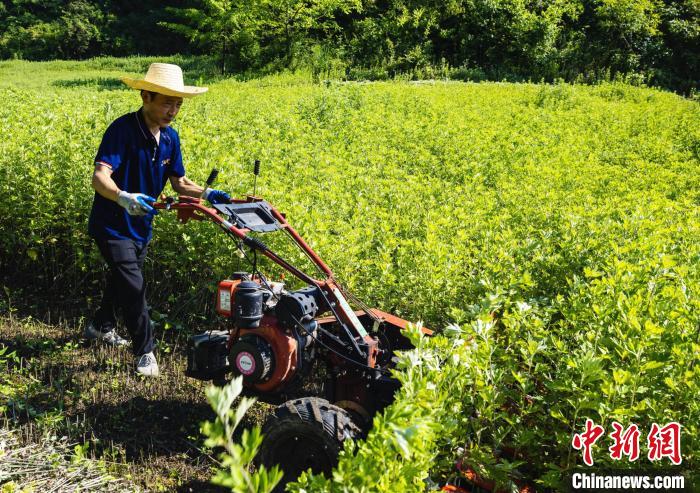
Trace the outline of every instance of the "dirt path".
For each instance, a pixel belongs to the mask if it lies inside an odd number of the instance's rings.
[[[86,456],[101,460],[112,475],[128,479],[148,491],[222,491],[208,484],[217,452],[203,449],[199,426],[202,421],[214,419],[203,390],[207,384],[185,377],[184,337],[160,341],[157,354],[161,371],[160,379],[146,379],[133,373],[133,360],[129,350],[107,348],[87,343],[81,339],[82,326],[69,324],[47,325],[34,320],[3,317],[0,323],[0,427],[13,430],[24,444],[41,443],[47,439],[64,437],[72,443],[84,444]],[[267,411],[266,405],[258,404],[240,429],[262,422]]]

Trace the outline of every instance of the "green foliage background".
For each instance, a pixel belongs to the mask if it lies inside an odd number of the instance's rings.
[[[696,103],[665,92],[613,83],[592,86],[489,83],[310,83],[311,74],[276,75],[252,82],[214,81],[208,94],[185,103],[177,122],[189,177],[202,182],[213,165],[222,169],[218,186],[241,196],[252,189],[251,162],[262,160],[261,193],[282,210],[351,290],[373,306],[438,329],[455,322],[448,336],[422,343],[423,351],[404,360],[402,397],[376,423],[375,430],[357,456],[346,455],[334,479],[304,478],[331,490],[368,480],[361,473],[380,458],[385,476],[372,480],[420,491],[419,479],[449,474],[454,459],[465,454],[490,475],[503,478],[504,465],[490,464],[491,450],[506,443],[530,459],[529,476],[551,486],[581,459],[570,447],[571,434],[589,417],[609,428],[611,420],[638,424],[645,434],[651,423],[675,420],[683,424],[683,465],[697,471],[699,447],[700,268],[700,111]],[[105,127],[115,118],[138,107],[138,95],[114,82],[115,75],[141,74],[152,60],[132,58],[41,64],[2,61],[0,68],[0,144],[0,265],[7,296],[2,305],[24,302],[37,310],[59,302],[62,310],[87,310],[84,296],[97,295],[102,276],[100,257],[84,231],[93,194],[89,184],[93,156]],[[216,282],[239,268],[232,247],[211,223],[181,225],[165,212],[158,219],[147,267],[151,304],[159,311],[192,324],[211,322],[211,290]],[[601,446],[596,457],[607,455]]]
[[[78,59],[98,56],[197,54],[215,57],[219,71],[246,75],[275,72],[281,68],[308,67],[320,78],[343,76],[352,79],[388,79],[400,74],[419,79],[443,77],[462,80],[554,81],[558,78],[589,81],[608,80],[618,75],[687,93],[697,89],[700,78],[700,2],[696,0],[557,0],[544,2],[531,0],[187,0],[80,0],[58,1],[12,0],[0,3],[0,59],[17,58],[33,60]]]

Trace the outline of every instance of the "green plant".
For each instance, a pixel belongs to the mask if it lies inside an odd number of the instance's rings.
[[[213,483],[226,487],[237,493],[270,493],[282,477],[282,473],[276,466],[268,471],[264,466],[259,466],[254,473],[249,471],[253,460],[262,441],[259,427],[244,430],[240,438],[241,444],[236,443],[233,436],[244,415],[255,402],[253,398],[241,397],[234,410],[233,405],[243,389],[243,382],[242,377],[237,377],[223,387],[209,386],[206,390],[206,394],[211,406],[216,413],[217,419],[213,422],[205,422],[202,426],[202,432],[207,438],[204,444],[209,447],[223,447],[225,451],[220,454],[221,466],[212,480]]]
[[[202,182],[213,163],[223,164],[218,185],[240,197],[251,190],[250,163],[257,157],[264,163],[258,191],[282,210],[347,287],[370,305],[437,329],[455,324],[446,338],[434,337],[402,368],[407,390],[379,422],[379,434],[353,446],[360,458],[386,444],[384,485],[395,477],[438,480],[452,473],[454,459],[465,459],[477,469],[507,484],[514,466],[540,485],[552,487],[581,457],[570,450],[571,436],[588,417],[605,426],[613,419],[647,428],[649,423],[676,420],[684,424],[683,460],[689,469],[696,468],[700,450],[697,328],[700,321],[700,240],[697,103],[659,90],[613,82],[592,85],[433,82],[429,84],[389,82],[311,84],[307,73],[274,76],[247,82],[230,80],[213,83],[210,95],[184,104],[178,124],[189,177]],[[8,292],[12,286],[12,304],[82,306],[84,296],[94,296],[102,279],[101,262],[84,231],[90,204],[89,165],[103,129],[116,117],[137,107],[137,95],[124,90],[103,91],[92,85],[53,85],[56,80],[108,77],[144,68],[146,59],[40,64],[5,62],[0,67],[0,131],[8,137],[0,142],[0,206],[5,234],[0,235],[0,261]],[[146,270],[151,304],[185,329],[218,323],[210,311],[213,283],[245,267],[219,232],[206,223],[179,224],[170,213],[156,218],[155,235]],[[516,449],[526,464],[495,462],[493,452],[506,445]],[[350,479],[363,468],[347,455],[339,470]],[[425,386],[438,411],[427,410],[413,379]],[[287,260],[300,264],[301,255],[272,239]],[[51,354],[62,345],[33,342],[30,349]],[[433,418],[443,431],[411,426]],[[400,444],[405,442],[416,459],[412,470]],[[436,370],[426,371],[426,359],[439,357]],[[13,390],[20,413],[28,404]],[[430,393],[441,387],[460,399]],[[442,361],[455,353],[462,365]],[[459,425],[441,421],[460,415]]]

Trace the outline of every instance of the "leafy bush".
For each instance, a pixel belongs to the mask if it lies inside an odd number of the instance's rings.
[[[369,304],[436,329],[457,322],[453,337],[420,342],[424,351],[402,357],[404,390],[394,406],[378,419],[367,443],[345,453],[337,476],[361,487],[360,471],[369,467],[365,447],[382,454],[383,485],[395,481],[409,490],[422,487],[415,481],[447,475],[462,448],[475,466],[506,482],[509,465],[493,463],[491,452],[507,444],[520,453],[527,476],[550,486],[580,459],[570,449],[571,435],[589,417],[606,426],[613,418],[648,429],[648,423],[677,420],[684,425],[683,458],[688,470],[698,469],[698,342],[700,274],[700,182],[697,147],[700,114],[696,103],[656,90],[613,82],[594,86],[488,83],[310,83],[311,76],[287,74],[244,83],[230,80],[211,84],[210,94],[185,103],[177,123],[189,176],[201,183],[214,163],[222,168],[218,185],[239,196],[252,190],[251,162],[257,157],[263,163],[258,192],[278,206],[350,289]],[[92,193],[89,184],[93,156],[103,130],[114,118],[137,108],[137,93],[93,85],[55,85],[54,81],[116,76],[125,67],[140,67],[142,60],[62,64],[4,63],[0,67],[0,179],[2,284],[24,289],[23,299],[38,310],[50,303],[86,311],[84,296],[96,296],[102,277],[100,258],[85,232]],[[158,217],[146,272],[153,307],[193,326],[216,323],[210,309],[213,283],[243,268],[225,238],[209,223],[179,224],[165,212]],[[300,484],[340,489],[340,482],[307,476]],[[301,255],[271,240],[292,263],[301,262]]]
[[[347,77],[349,80],[362,81],[364,80],[369,81],[385,81],[390,78],[387,69],[382,67],[370,68],[365,68],[351,67],[347,73]]]
[[[610,431],[612,422],[635,423],[646,433],[653,423],[683,422],[682,466],[673,473],[684,473],[690,485],[700,480],[695,465],[698,459],[697,430],[700,407],[692,396],[698,392],[698,369],[688,369],[689,361],[697,358],[698,344],[683,330],[663,329],[648,320],[638,330],[653,335],[642,339],[634,329],[627,332],[621,319],[612,329],[586,328],[583,320],[570,315],[582,306],[562,298],[560,307],[568,306],[563,319],[558,311],[493,294],[483,303],[484,312],[469,325],[448,327],[444,335],[427,339],[414,329],[410,337],[418,349],[401,354],[395,376],[403,383],[394,403],[375,419],[366,442],[347,444],[332,478],[305,473],[290,487],[291,491],[425,491],[426,485],[443,482],[454,474],[454,461],[461,461],[506,490],[514,489],[517,478],[557,492],[567,489],[566,477],[581,465],[581,456],[571,448],[571,437],[582,430],[587,416]],[[594,449],[595,465],[616,468],[639,467],[638,463],[611,461],[605,440]],[[489,313],[492,308],[502,313],[502,318],[494,320]],[[594,314],[582,314],[590,324]],[[666,463],[656,466],[668,472]]]
[[[234,434],[244,415],[255,402],[254,398],[241,397],[234,410],[232,405],[239,397],[243,388],[243,377],[237,377],[223,387],[211,386],[206,389],[206,394],[212,408],[218,416],[214,422],[205,422],[202,426],[202,432],[207,438],[205,445],[209,447],[222,447],[225,451],[220,454],[222,467],[211,481],[214,483],[226,487],[237,493],[270,493],[281,479],[283,474],[278,468],[274,467],[269,471],[263,466],[259,466],[255,472],[249,472],[252,462],[262,441],[259,427],[255,427],[251,430],[245,429],[240,437],[241,444],[234,442]]]
[[[445,78],[445,67],[470,67],[453,72],[456,80],[573,80],[601,81],[620,74],[688,94],[698,89],[700,69],[700,7],[696,0],[559,0],[547,2],[529,2],[510,0],[451,0],[447,2],[392,0],[371,3],[358,0],[289,0],[285,2],[223,2],[208,0],[176,0],[165,5],[157,0],[115,0],[104,2],[92,0],[0,2],[0,58],[43,60],[62,58],[82,59],[98,55],[124,56],[130,54],[164,55],[183,54],[216,57],[220,73],[257,75],[304,67],[318,76],[320,72],[334,73],[349,66],[348,77],[353,80],[382,80],[398,76],[420,79]]]

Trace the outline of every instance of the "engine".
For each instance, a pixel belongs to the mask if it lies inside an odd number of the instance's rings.
[[[257,335],[248,334],[239,338],[232,346],[230,352],[230,359],[235,372],[243,376],[245,381],[252,384],[265,382],[269,380],[273,373],[275,368],[275,353],[273,348],[264,338]]]
[[[223,379],[226,373],[231,372],[235,375],[242,375],[245,384],[259,392],[278,392],[291,382],[305,374],[312,364],[317,327],[316,315],[325,310],[325,302],[318,288],[310,286],[291,292],[285,290],[283,283],[263,283],[251,278],[248,273],[236,273],[232,279],[220,282],[217,290],[216,307],[217,312],[228,319],[233,327],[230,333],[223,331],[214,331],[194,336],[190,340],[188,348],[188,375],[203,380]]]

